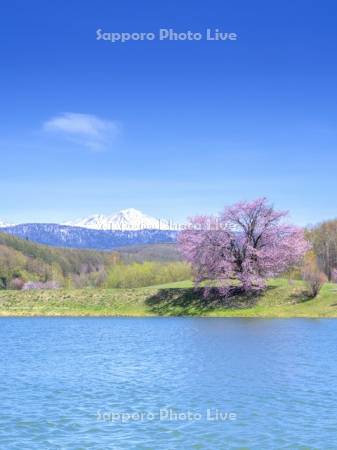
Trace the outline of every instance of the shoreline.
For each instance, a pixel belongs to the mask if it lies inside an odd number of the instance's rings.
[[[29,313],[25,312],[21,313],[11,313],[9,314],[0,312],[0,319],[3,318],[140,318],[198,318],[231,319],[337,319],[337,314],[331,315],[297,315],[293,316],[283,315],[195,315],[164,315],[146,314],[142,315],[132,314],[127,315],[123,314],[97,314],[93,313],[83,314],[64,313],[66,314],[52,313],[43,314],[39,313]]]
[[[14,290],[0,291],[0,317],[140,317],[174,317],[263,318],[337,318],[337,293],[335,284],[326,284],[316,298],[310,299],[307,295],[303,282],[280,279],[269,280],[267,289],[258,297],[238,296],[227,299],[206,299],[193,289],[191,280],[150,287],[127,289],[75,289],[15,291]]]

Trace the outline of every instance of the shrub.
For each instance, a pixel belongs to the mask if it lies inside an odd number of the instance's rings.
[[[23,285],[22,290],[42,289],[57,289],[60,287],[56,281],[51,280],[51,281],[42,282],[36,281],[31,281],[27,282]]]
[[[332,271],[331,276],[331,280],[333,283],[337,283],[337,270],[335,267]]]
[[[19,290],[21,290],[23,287],[25,283],[25,281],[21,278],[17,277],[15,278],[14,278],[10,281],[9,286],[10,289]]]

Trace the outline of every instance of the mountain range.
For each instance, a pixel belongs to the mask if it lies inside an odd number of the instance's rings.
[[[108,250],[126,246],[150,244],[159,244],[176,243],[178,225],[173,225],[168,221],[157,219],[147,215],[135,209],[130,208],[122,210],[117,213],[108,216],[102,215],[95,215],[62,224],[42,223],[30,223],[14,225],[9,225],[0,221],[1,231],[31,241],[52,246],[87,249]]]

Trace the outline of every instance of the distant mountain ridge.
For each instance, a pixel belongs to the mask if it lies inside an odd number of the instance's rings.
[[[168,230],[150,229],[122,231],[116,230],[101,230],[85,228],[76,226],[42,223],[29,223],[1,228],[1,231],[21,238],[30,240],[39,243],[57,247],[63,247],[84,249],[107,250],[134,245],[172,243],[176,243],[177,231],[173,230]]]
[[[28,223],[13,225],[0,221],[0,225],[1,231],[11,234],[23,239],[27,239],[39,243],[57,247],[62,247],[103,250],[108,250],[133,245],[158,244],[175,243],[179,226],[167,220],[159,219],[149,216],[138,210],[133,208],[128,209],[124,209],[112,215],[95,215],[62,224],[44,223]]]

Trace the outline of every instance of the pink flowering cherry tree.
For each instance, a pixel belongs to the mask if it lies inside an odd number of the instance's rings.
[[[299,262],[310,247],[304,236],[304,230],[284,222],[287,212],[276,211],[263,197],[251,202],[241,202],[226,208],[220,216],[199,216],[192,218],[186,228],[180,232],[178,239],[179,248],[184,258],[191,264],[196,286],[205,281],[206,286],[216,286],[222,295],[229,295],[233,289],[251,292],[263,290],[266,286],[266,279],[278,275]]]

